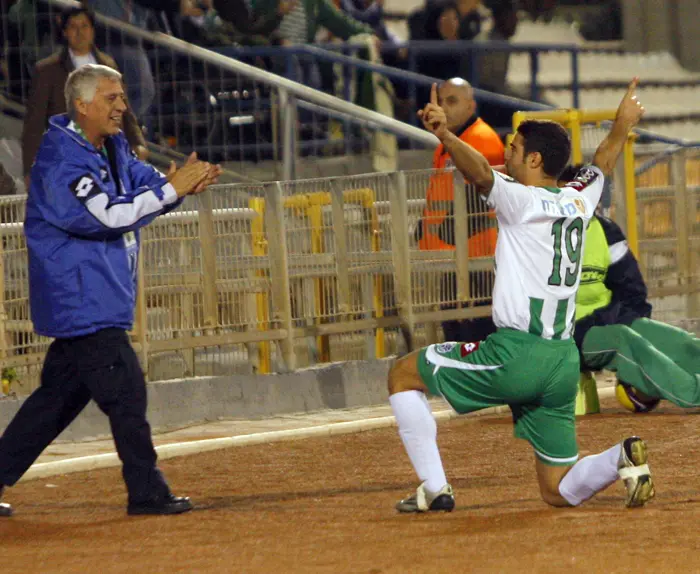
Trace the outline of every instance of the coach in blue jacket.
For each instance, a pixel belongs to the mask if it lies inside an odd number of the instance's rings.
[[[65,87],[68,115],[53,116],[44,136],[31,173],[31,184],[26,209],[25,231],[29,257],[30,312],[37,334],[55,338],[47,351],[39,388],[27,399],[0,439],[0,496],[4,486],[14,485],[42,452],[84,408],[92,398],[108,417],[128,490],[128,514],[175,514],[193,508],[188,498],[174,497],[156,464],[156,456],[146,415],[146,389],[144,377],[127,335],[133,321],[139,246],[139,229],[158,216],[178,206],[185,195],[201,192],[218,178],[220,168],[197,160],[194,153],[180,170],[172,166],[167,177],[134,157],[121,128],[126,105],[120,74],[109,67],[89,64],[71,73]],[[7,504],[1,504],[0,515],[9,516],[13,509]]]

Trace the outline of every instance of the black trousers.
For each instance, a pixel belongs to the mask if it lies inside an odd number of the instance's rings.
[[[482,341],[497,330],[491,316],[468,319],[443,321],[442,325],[445,341],[452,342],[471,342]],[[483,297],[485,293],[490,297],[494,280],[492,271],[475,271],[469,273],[470,291]],[[441,291],[448,296],[453,296],[457,293],[456,273],[444,273],[441,279]],[[491,299],[476,303],[475,306],[485,306],[491,304]],[[456,308],[456,305],[441,305],[442,310]]]
[[[92,399],[108,417],[117,451],[123,465],[123,475],[130,501],[137,503],[169,494],[169,490],[164,478],[156,466],[157,456],[152,443],[150,427],[146,419],[147,397],[145,380],[137,357],[124,330],[111,327],[87,336],[55,340],[50,346],[42,370],[40,387],[26,400],[0,439],[0,485],[14,485],[49,444],[70,424]]]

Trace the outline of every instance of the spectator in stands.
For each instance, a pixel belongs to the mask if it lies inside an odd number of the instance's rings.
[[[355,20],[371,27],[378,38],[384,42],[399,43],[400,39],[394,34],[388,30],[384,21],[384,12],[383,10],[384,0],[340,0],[340,8],[349,16]]]
[[[520,0],[521,7],[528,13],[532,20],[542,20],[548,22],[552,19],[557,4],[557,0]]]
[[[239,37],[237,42],[245,45],[261,43],[260,39],[266,39],[269,44],[279,44],[282,38],[279,33],[279,27],[284,17],[296,8],[299,0],[278,0],[269,12],[252,11],[249,7],[249,3],[245,0],[213,0],[213,6],[220,18],[234,29]]]
[[[298,0],[283,17],[280,24],[279,32],[285,45],[313,43],[319,28],[323,27],[327,29],[335,36],[343,40],[347,40],[352,36],[363,33],[374,34],[371,28],[345,14],[334,5],[331,0]],[[275,13],[278,9],[278,0],[253,0],[253,9],[255,14],[266,14]]]
[[[87,63],[102,64],[117,69],[116,63],[111,57],[97,49],[94,44],[94,14],[88,8],[73,8],[60,15],[60,26],[65,44],[62,49],[37,64],[33,79],[25,117],[22,138],[23,171],[28,190],[29,186],[28,177],[44,132],[48,126],[48,121],[51,116],[66,112],[66,103],[64,89],[69,73]],[[145,160],[148,154],[145,139],[131,108],[127,108],[124,118],[124,131],[132,148],[139,157]]]
[[[52,52],[53,24],[49,6],[44,0],[18,0],[7,10],[7,20],[8,28],[2,32],[7,33],[8,59],[12,82],[10,88],[12,95],[23,100],[27,95],[31,73],[37,61],[48,56]]]
[[[497,233],[494,218],[485,212],[475,192],[467,195],[467,214],[455,214],[453,201],[454,197],[452,174],[432,176],[427,192],[425,209],[416,234],[420,250],[455,250],[454,217],[467,217],[468,248],[470,257],[486,257],[494,255]],[[484,155],[492,166],[504,165],[504,145],[496,132],[479,117],[471,85],[461,78],[454,78],[441,84],[438,89],[438,103],[445,111],[447,118],[447,129]],[[454,320],[445,321],[442,325],[446,341],[470,341],[483,340],[495,330],[491,316],[462,321]],[[470,296],[483,298],[477,305],[489,305],[494,278],[492,272],[476,271],[469,274]],[[446,273],[441,277],[440,288],[443,300],[456,299],[456,277],[454,273]],[[435,151],[433,159],[433,168],[440,169],[453,166],[453,160],[441,144]],[[443,308],[454,308],[456,305],[447,305]]]
[[[110,30],[105,36],[104,41],[100,43],[110,52],[122,72],[128,91],[128,98],[136,116],[141,119],[145,117],[155,97],[155,85],[150,63],[140,41],[132,38],[118,30]],[[154,13],[179,14],[186,16],[201,16],[202,11],[194,0],[82,0],[97,12],[106,16],[129,23],[142,29],[147,29],[149,20]]]
[[[580,24],[579,31],[585,40],[592,41],[610,41],[622,39],[622,8],[620,0],[608,0],[597,10],[584,15]]]
[[[374,34],[371,28],[345,14],[330,0],[298,0],[291,9],[283,17],[278,31],[283,46],[301,45],[315,42],[320,29],[325,28],[333,35],[344,41],[355,35],[364,34]],[[309,60],[297,59],[292,70],[293,79],[317,89],[322,89],[322,83],[321,74],[316,63]],[[263,14],[270,13],[276,10],[278,0],[253,0],[253,9],[256,14]],[[286,61],[277,60],[274,65],[276,73],[287,74]],[[332,91],[332,80],[324,82],[326,91]],[[325,74],[326,79],[330,74]]]
[[[444,0],[429,6],[429,14],[425,23],[425,34],[422,40],[437,40],[447,42],[459,40],[459,32],[460,26],[459,13],[456,3],[452,0]],[[446,80],[450,78],[465,76],[466,59],[460,50],[450,50],[446,48],[438,52],[427,52],[419,53],[416,58],[417,69],[418,73],[442,80]],[[418,88],[418,101],[426,101],[429,97],[429,87]],[[411,37],[411,41],[417,39]]]
[[[502,50],[492,50],[481,53],[479,58],[478,81],[478,87],[497,93],[513,95],[507,86],[507,76],[510,53]],[[476,39],[497,42],[507,42],[516,33],[518,21],[516,0],[494,0],[491,4],[491,9],[493,25],[490,31]]]
[[[452,39],[456,39],[469,41],[475,39],[482,29],[482,22],[488,15],[489,11],[480,0],[450,0],[449,4],[453,6],[456,12],[457,23],[457,29]],[[440,13],[445,5],[445,0],[429,0],[424,7],[415,11],[408,16],[409,37],[413,40],[434,40],[445,39],[435,36],[434,23],[436,13]]]
[[[470,41],[476,38],[482,30],[484,22],[489,18],[489,10],[484,5],[482,0],[457,0],[456,3],[458,11],[460,23],[458,34],[459,39]]]

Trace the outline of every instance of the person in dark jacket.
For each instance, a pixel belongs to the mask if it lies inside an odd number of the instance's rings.
[[[38,335],[55,338],[48,350],[43,367],[40,387],[26,400],[0,439],[0,497],[4,486],[14,485],[42,452],[93,399],[109,419],[128,493],[128,514],[176,514],[193,508],[188,498],[174,497],[158,467],[146,413],[146,381],[127,334],[133,323],[140,239],[139,230],[159,215],[177,207],[185,195],[198,193],[217,180],[221,169],[190,156],[186,165],[177,170],[173,163],[167,177],[134,156],[120,128],[127,105],[120,73],[106,66],[88,64],[71,73],[65,86],[68,114],[52,117],[32,169],[24,229],[27,240],[31,320]],[[10,505],[0,505],[0,515],[11,515]]]
[[[117,65],[111,57],[97,49],[94,44],[95,24],[94,15],[88,8],[72,8],[61,15],[60,26],[66,45],[51,56],[37,63],[36,70],[32,80],[30,95],[26,108],[22,138],[22,157],[25,182],[29,188],[28,176],[50,116],[66,112],[64,89],[68,75],[76,68],[87,63],[102,64],[116,69]],[[147,159],[148,154],[143,133],[132,110],[129,106],[124,115],[124,131],[132,148],[141,159]]]
[[[580,352],[582,370],[596,370],[607,369],[615,372],[619,381],[631,386],[641,400],[666,399],[681,407],[700,407],[700,339],[682,329],[651,319],[652,307],[647,298],[648,292],[638,262],[628,246],[626,238],[619,226],[610,219],[598,215],[591,220],[587,228],[580,285],[576,298],[576,318],[574,339]],[[569,169],[559,178],[564,181],[573,180],[579,168],[574,167]]]

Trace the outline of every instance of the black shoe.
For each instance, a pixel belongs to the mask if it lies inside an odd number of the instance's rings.
[[[395,506],[398,511],[402,513],[416,513],[432,511],[438,511],[451,512],[455,506],[455,501],[453,491],[451,486],[447,483],[438,493],[431,493],[425,489],[424,484],[420,484],[415,494],[406,499],[399,501]]]
[[[4,503],[0,502],[0,517],[8,517],[12,516],[13,512],[11,505]],[[0,486],[0,500],[4,490],[4,486]]]
[[[140,503],[128,503],[127,513],[130,515],[168,515],[184,513],[193,509],[193,505],[188,497],[177,497],[169,493],[166,497],[151,500]]]

